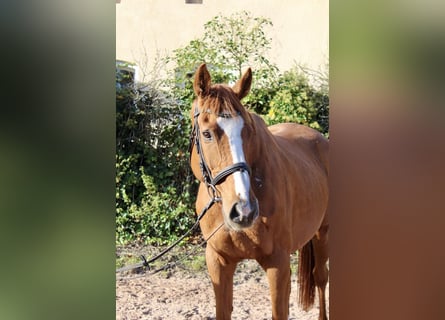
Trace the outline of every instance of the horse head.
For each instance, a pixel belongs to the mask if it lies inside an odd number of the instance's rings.
[[[233,87],[221,84],[212,84],[210,75],[204,63],[196,71],[194,82],[194,91],[197,97],[193,103],[191,113],[193,126],[192,139],[191,165],[195,176],[213,192],[213,197],[217,198],[222,204],[222,212],[226,226],[234,230],[240,230],[251,226],[259,214],[258,201],[251,188],[251,166],[256,158],[254,138],[255,134],[255,128],[251,116],[241,103],[241,99],[245,97],[249,92],[252,80],[252,73],[250,68],[246,71]]]

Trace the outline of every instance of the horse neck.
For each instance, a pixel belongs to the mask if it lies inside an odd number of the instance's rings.
[[[273,163],[273,158],[280,152],[277,144],[274,138],[263,119],[259,116],[252,113],[251,115],[255,129],[255,141],[254,141],[256,153],[255,159],[259,159],[252,165],[257,168],[264,170],[271,163]]]

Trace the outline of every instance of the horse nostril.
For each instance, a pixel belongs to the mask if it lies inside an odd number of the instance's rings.
[[[244,202],[239,202],[235,204],[234,204],[230,212],[229,218],[233,221],[233,222],[241,225],[246,226],[250,225],[253,220],[254,212],[254,210],[250,210],[250,206],[249,206]]]
[[[234,204],[230,212],[230,214],[229,216],[232,221],[236,223],[240,223],[240,214],[237,209],[237,204]]]

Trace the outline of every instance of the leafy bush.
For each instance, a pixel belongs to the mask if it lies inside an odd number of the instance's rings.
[[[171,56],[167,58],[167,63],[173,63],[174,72],[170,77],[169,85],[176,99],[180,100],[185,108],[189,108],[194,97],[193,88],[193,76],[195,71],[200,64],[206,62],[214,83],[233,83],[239,79],[245,68],[250,67],[254,70],[253,77],[254,82],[253,91],[268,87],[274,80],[278,69],[275,64],[271,63],[266,57],[271,45],[271,39],[266,36],[266,28],[272,26],[272,22],[268,19],[261,17],[253,17],[249,12],[243,11],[227,16],[217,16],[213,18],[204,25],[204,36],[191,41],[186,46],[176,49]]]
[[[302,124],[313,128],[328,136],[329,126],[329,98],[328,94],[323,88],[316,90],[309,82],[308,76],[296,67],[280,76],[275,87],[269,92],[272,92],[268,110],[264,117],[266,121],[269,125],[284,122],[293,122]]]
[[[148,243],[159,243],[169,241],[182,233],[192,225],[194,221],[192,193],[195,183],[188,165],[188,156],[185,151],[188,147],[188,139],[189,127],[188,118],[184,116],[174,99],[170,98],[164,93],[149,86],[137,87],[132,84],[122,80],[122,74],[116,80],[116,240],[121,243],[136,240]]]
[[[120,243],[126,243],[134,240],[147,243],[156,244],[163,244],[174,240],[184,233],[194,223],[194,218],[190,214],[190,194],[178,194],[177,189],[170,185],[161,192],[156,185],[152,176],[146,174],[143,166],[139,170],[139,177],[142,181],[145,189],[141,194],[141,200],[139,204],[131,201],[126,202],[126,210],[120,209],[116,219],[117,231],[117,241]]]

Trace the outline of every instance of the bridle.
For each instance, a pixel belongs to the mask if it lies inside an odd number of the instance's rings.
[[[209,195],[217,202],[221,202],[221,197],[218,196],[218,192],[215,187],[220,183],[227,177],[232,174],[238,171],[243,172],[247,171],[251,176],[251,170],[247,163],[243,162],[235,163],[227,167],[222,170],[214,177],[212,176],[211,171],[206,162],[204,157],[202,148],[200,140],[200,132],[198,122],[198,118],[201,113],[201,111],[199,110],[197,102],[195,102],[194,109],[194,125],[190,137],[190,145],[189,147],[190,161],[193,148],[193,146],[196,146],[197,153],[199,157],[199,162],[202,175],[203,181],[206,185],[208,189]],[[225,113],[221,113],[216,115],[219,117],[230,118],[235,117],[231,114]],[[213,113],[209,110],[203,111],[207,113]],[[238,113],[236,116],[240,116],[240,113]]]

